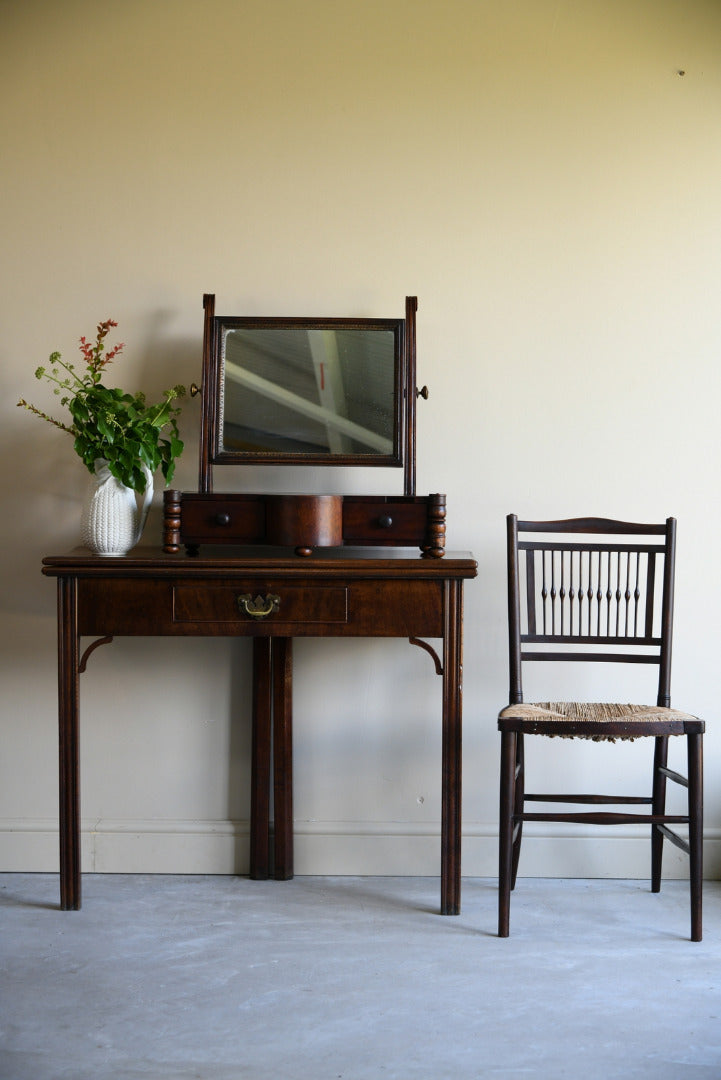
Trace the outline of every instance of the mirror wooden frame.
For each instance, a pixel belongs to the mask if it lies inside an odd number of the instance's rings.
[[[416,479],[415,459],[416,393],[416,325],[417,297],[406,297],[405,319],[215,316],[215,294],[204,294],[203,369],[201,387],[201,407],[199,492],[211,493],[213,489],[213,468],[217,466],[256,464],[403,468],[403,494],[414,495]],[[237,328],[271,329],[276,327],[311,329],[347,329],[389,331],[394,333],[394,396],[393,409],[394,425],[393,450],[392,454],[330,453],[308,453],[288,451],[231,451],[224,449],[222,435],[222,406],[224,370],[223,344],[225,332]]]

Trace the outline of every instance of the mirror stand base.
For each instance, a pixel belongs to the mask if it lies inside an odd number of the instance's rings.
[[[164,492],[163,550],[169,554],[178,554],[183,546],[191,554],[197,554],[199,547],[206,544],[241,545],[266,545],[293,548],[298,556],[307,557],[318,547],[418,547],[426,558],[442,558],[445,550],[446,497],[442,493],[423,496],[296,495],[182,492],[170,488]]]

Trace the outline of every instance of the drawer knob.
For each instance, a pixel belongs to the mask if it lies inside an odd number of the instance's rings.
[[[231,519],[229,513],[225,512],[219,512],[216,516],[215,520],[217,525],[222,526],[229,526]]]
[[[386,514],[382,516],[378,519],[378,525],[384,529],[388,529],[392,527],[393,523],[392,517]]]
[[[280,597],[274,594],[268,593],[265,598],[259,594],[254,598],[249,594],[243,594],[238,597],[237,601],[240,611],[255,619],[264,619],[269,615],[278,611],[280,604]]]

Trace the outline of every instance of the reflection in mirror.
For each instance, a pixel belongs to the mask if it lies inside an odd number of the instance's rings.
[[[308,326],[226,327],[222,328],[221,354],[220,453],[247,454],[279,453],[329,455],[393,456],[397,444],[396,417],[397,358],[396,335],[393,329]]]

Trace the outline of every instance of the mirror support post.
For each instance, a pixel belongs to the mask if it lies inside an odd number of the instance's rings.
[[[210,462],[210,446],[214,436],[214,430],[217,423],[216,407],[209,390],[211,383],[210,372],[213,359],[213,347],[215,298],[215,294],[203,294],[204,316],[203,358],[200,433],[199,492],[212,493],[212,470]]]
[[[404,435],[405,442],[404,465],[404,496],[415,496],[416,490],[416,329],[417,297],[410,296],[406,298],[405,315],[405,329],[404,342],[406,371],[404,381],[408,398],[406,405],[407,426]]]

